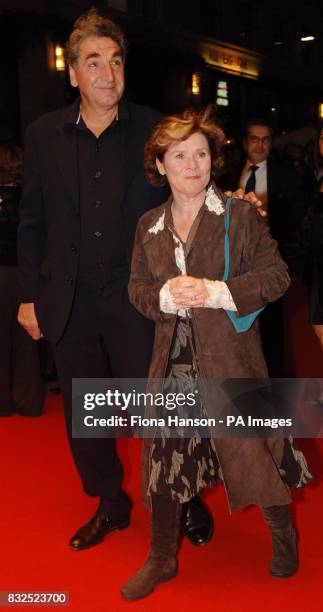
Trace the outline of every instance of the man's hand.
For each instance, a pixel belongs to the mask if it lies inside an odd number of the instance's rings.
[[[32,338],[34,340],[38,340],[43,337],[43,335],[38,325],[38,322],[35,313],[34,303],[22,303],[19,308],[18,313],[18,321],[20,324]]]
[[[258,198],[254,192],[250,192],[246,194],[242,188],[240,188],[233,192],[231,191],[226,191],[225,194],[230,197],[233,197],[246,200],[256,208],[257,208],[257,212],[263,217],[267,217],[267,212],[262,208],[263,206],[263,202]]]
[[[312,327],[314,331],[320,342],[322,350],[323,350],[323,324],[312,324]]]
[[[181,275],[169,280],[170,292],[174,302],[179,308],[199,308],[204,306],[205,300],[209,298],[209,293],[204,283],[203,279],[193,277],[185,275]]]

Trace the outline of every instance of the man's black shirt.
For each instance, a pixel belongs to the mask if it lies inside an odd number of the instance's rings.
[[[88,129],[80,114],[77,119],[74,126],[77,132],[78,170],[79,183],[81,227],[80,260],[78,279],[78,284],[82,289],[91,290],[103,290],[127,285],[129,273],[129,267],[126,254],[125,239],[122,224],[121,202],[124,179],[122,158],[123,144],[123,130],[127,129],[128,117],[127,109],[121,103],[119,107],[118,116],[98,138]]]

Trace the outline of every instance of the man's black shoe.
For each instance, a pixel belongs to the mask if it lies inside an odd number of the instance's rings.
[[[123,518],[114,519],[109,517],[96,514],[92,519],[78,530],[69,542],[69,546],[74,550],[83,550],[94,546],[100,543],[106,535],[113,531],[127,528],[130,523],[130,514]]]
[[[181,523],[183,533],[193,545],[198,546],[205,544],[211,540],[214,529],[214,521],[207,507],[203,503],[200,497],[196,496],[191,499],[188,503],[183,504]]]

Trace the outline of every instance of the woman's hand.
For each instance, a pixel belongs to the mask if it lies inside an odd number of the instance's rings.
[[[182,308],[186,309],[191,308],[199,308],[204,306],[205,302],[209,297],[209,293],[206,287],[203,279],[185,275],[181,275],[169,280],[170,292],[174,302],[178,308]]]

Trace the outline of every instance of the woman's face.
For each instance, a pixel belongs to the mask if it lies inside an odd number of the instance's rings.
[[[320,156],[323,157],[323,128],[320,132],[319,139],[319,148]]]
[[[161,175],[166,175],[169,184],[174,196],[178,195],[189,198],[195,197],[205,189],[209,183],[211,170],[211,156],[207,138],[202,134],[197,132],[193,134],[187,139],[171,145],[164,155],[163,163],[156,159],[157,167]]]

